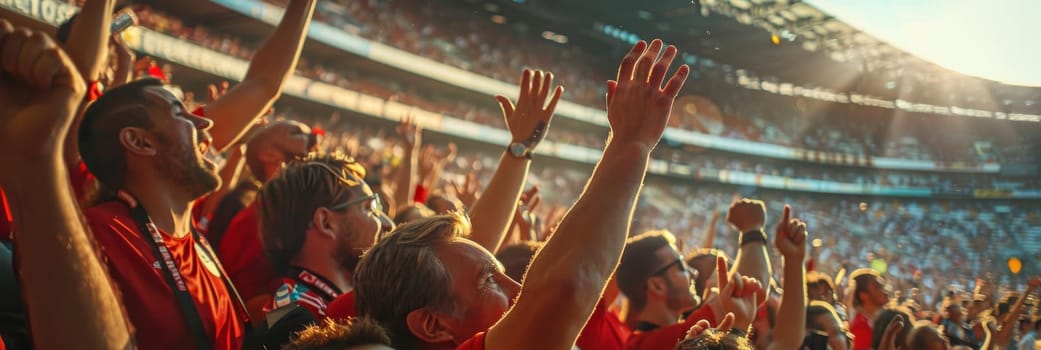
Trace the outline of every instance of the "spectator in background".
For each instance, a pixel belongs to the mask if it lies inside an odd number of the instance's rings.
[[[853,350],[871,350],[872,328],[879,311],[890,301],[885,289],[885,281],[879,273],[872,269],[864,268],[853,271],[849,277],[851,285],[849,288],[852,292],[854,314],[848,330],[853,334]]]
[[[1038,335],[1041,330],[1041,318],[1035,318],[1031,320],[1027,320],[1030,322],[1030,328],[1022,337],[1018,345],[1017,350],[1035,350],[1038,342]]]
[[[340,153],[326,156],[313,155],[293,162],[261,188],[257,202],[261,239],[274,271],[282,276],[282,283],[274,292],[274,300],[265,309],[270,327],[279,330],[279,334],[272,333],[265,342],[270,346],[278,347],[289,342],[289,335],[326,316],[325,309],[333,300],[353,288],[353,271],[363,250],[371,246],[380,236],[392,230],[394,226],[384,212],[380,199],[364,181],[365,171],[360,164]],[[310,311],[311,317],[278,318],[289,313],[298,306]]]
[[[811,298],[810,304],[807,308],[807,321],[806,319],[807,334],[803,343],[803,348],[809,350],[848,350],[851,345],[852,339],[843,328],[841,321],[833,306],[829,303]]]
[[[252,177],[239,183],[229,196],[221,198],[210,225],[207,238],[216,241],[219,256],[225,266],[230,278],[242,295],[253,318],[258,319],[263,316],[262,307],[271,302],[271,292],[278,286],[281,275],[274,270],[262,247],[256,204],[253,200],[257,194],[252,188],[256,188],[268,181],[283,167],[284,162],[304,156],[317,147],[317,138],[308,126],[297,121],[286,120],[273,122],[265,126],[247,141],[244,161]],[[295,234],[295,232],[285,232],[282,234]],[[238,204],[246,204],[244,209]],[[251,199],[247,204],[245,199]]]
[[[952,346],[966,346],[974,350],[978,350],[980,346],[980,342],[975,337],[975,335],[965,322],[965,314],[964,309],[960,301],[955,298],[946,299],[943,306],[944,318],[941,323],[944,331],[944,335],[948,340]]]

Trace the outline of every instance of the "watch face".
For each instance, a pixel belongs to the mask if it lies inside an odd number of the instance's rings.
[[[511,143],[509,146],[509,151],[513,156],[520,157],[524,156],[527,151],[527,147],[524,144],[520,143]]]

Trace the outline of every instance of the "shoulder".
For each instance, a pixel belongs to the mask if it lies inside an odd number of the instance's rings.
[[[130,215],[129,210],[124,204],[116,201],[108,201],[86,209],[82,211],[87,223],[95,237],[102,243],[106,242],[106,238],[114,233],[123,236],[130,234],[136,236],[138,232],[138,225]]]
[[[481,332],[476,334],[472,337],[468,339],[456,348],[458,350],[485,350],[485,332]]]

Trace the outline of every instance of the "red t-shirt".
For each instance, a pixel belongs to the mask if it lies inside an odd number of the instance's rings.
[[[609,310],[608,305],[605,300],[601,298],[596,308],[583,329],[576,343],[577,348],[584,350],[622,350],[627,340],[631,336],[632,332],[620,319],[616,314]]]
[[[255,203],[245,208],[235,216],[225,232],[218,249],[218,254],[230,278],[240,293],[244,300],[249,300],[259,295],[272,294],[281,283],[281,277],[275,272],[269,260],[265,255],[259,235],[257,209]]]
[[[116,201],[110,201],[85,210],[84,214],[100,248],[109,274],[121,293],[123,303],[136,332],[137,345],[143,349],[192,349],[196,346],[181,309],[169,285],[150,244],[143,238],[126,204]],[[212,338],[215,349],[239,349],[242,345],[244,317],[235,305],[220,276],[219,262],[211,260],[201,251],[202,247],[191,233],[179,238],[160,232],[193,297],[205,330]]]
[[[481,332],[476,334],[472,337],[466,340],[466,341],[456,348],[456,350],[485,350],[485,332]]]
[[[353,290],[341,295],[328,304],[325,311],[327,317],[334,320],[344,321],[356,315],[355,300],[355,296]]]
[[[854,336],[853,350],[870,350],[872,345],[873,337],[873,332],[871,323],[865,315],[861,313],[857,313],[850,324],[850,331]]]
[[[716,326],[716,322],[715,315],[709,306],[702,306],[695,311],[690,315],[683,322],[669,326],[663,327],[650,331],[634,331],[627,341],[625,347],[628,350],[646,350],[673,349],[678,342],[684,338],[691,327],[700,320],[704,319],[710,322],[712,326]]]

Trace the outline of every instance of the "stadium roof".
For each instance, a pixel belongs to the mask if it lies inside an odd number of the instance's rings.
[[[839,92],[855,92],[892,100],[899,99],[942,106],[958,106],[1013,113],[1041,113],[1041,89],[1010,85],[958,73],[921,58],[860,30],[842,19],[801,1],[751,0],[658,0],[653,1],[601,0],[593,6],[586,0],[491,0],[515,12],[520,12],[568,25],[588,35],[604,36],[603,27],[610,26],[608,36],[622,39],[661,37],[699,58],[706,58],[764,81],[785,82],[820,87]],[[818,0],[811,2],[832,4],[836,1]]]

